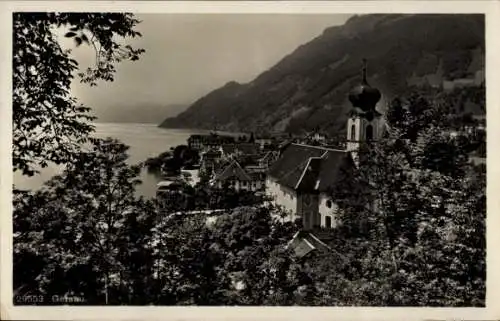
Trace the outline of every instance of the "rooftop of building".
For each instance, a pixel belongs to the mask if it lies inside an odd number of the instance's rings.
[[[292,143],[286,147],[281,156],[270,168],[268,175],[279,183],[291,189],[315,192],[326,192],[336,184],[342,180],[344,176],[354,164],[350,153],[342,150],[323,147]]]
[[[237,161],[233,160],[216,175],[215,180],[218,181],[223,181],[236,178],[240,181],[251,181],[252,179],[251,175],[248,174]]]
[[[239,152],[243,154],[257,154],[260,150],[260,145],[255,143],[232,143],[228,144],[223,144],[221,147],[224,153],[231,154],[237,152]]]

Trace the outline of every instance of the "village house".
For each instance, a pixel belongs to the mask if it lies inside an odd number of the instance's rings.
[[[221,145],[219,149],[223,158],[227,159],[231,159],[246,155],[255,155],[259,154],[260,150],[260,145],[253,143],[235,143],[233,144],[225,144]]]
[[[226,136],[211,134],[204,140],[203,144],[203,148],[206,149],[220,149],[221,146],[225,144],[232,144],[235,142],[235,138],[231,136]]]
[[[315,132],[312,136],[311,138],[316,141],[323,143],[326,142],[328,137],[327,136],[325,133],[317,132]]]
[[[267,172],[267,171],[270,167],[279,157],[279,151],[266,151],[258,160],[258,166],[263,169]]]
[[[318,130],[314,130],[314,131],[306,133],[303,137],[299,138],[296,142],[303,144],[310,145],[319,146],[323,146],[327,144],[327,140],[328,138],[326,134],[321,132]]]
[[[157,185],[156,197],[158,208],[162,213],[165,210],[171,210],[177,208],[181,208],[187,201],[185,196],[182,192],[182,184],[177,181],[160,181]]]
[[[233,158],[243,167],[246,172],[251,173],[266,173],[268,169],[268,167],[261,167],[259,161],[262,156],[258,154],[253,154],[255,155],[243,155]]]
[[[230,163],[234,160],[238,162],[243,169],[248,173],[266,173],[270,166],[278,157],[278,151],[265,151],[261,150],[259,145],[254,143],[240,143],[238,144],[226,144],[221,146],[220,150],[222,162]]]
[[[324,242],[313,233],[309,232],[310,231],[299,230],[292,238],[286,247],[292,250],[296,258],[300,260],[310,258],[312,254],[317,252],[324,253],[330,253],[334,252],[333,249]]]
[[[254,154],[250,154],[242,155],[234,157],[245,170],[250,173],[266,173],[271,165],[277,160],[279,155],[278,151],[270,151],[264,152]]]
[[[216,175],[213,181],[214,186],[218,188],[222,188],[226,186],[234,189],[238,191],[242,191],[243,190],[257,192],[263,189],[265,185],[265,173],[250,172],[246,171],[236,160],[233,160],[223,169]]]
[[[255,143],[259,145],[261,150],[265,149],[266,147],[270,146],[274,143],[274,139],[270,136],[266,135],[261,135],[263,136],[260,136],[255,139]]]
[[[200,158],[200,170],[201,172],[210,173],[214,173],[218,168],[219,163],[222,161],[222,154],[220,150],[214,149],[209,149],[201,153]]]
[[[271,166],[266,179],[266,192],[274,201],[278,205],[283,207],[288,213],[286,220],[295,221],[301,219],[303,230],[308,231],[335,227],[338,222],[338,208],[336,196],[334,191],[349,179],[349,175],[357,169],[357,151],[361,143],[378,139],[383,133],[383,120],[380,113],[376,110],[376,106],[381,97],[380,92],[368,84],[366,77],[366,63],[363,68],[361,84],[353,89],[349,95],[349,99],[353,107],[347,121],[347,136],[345,149],[334,149],[321,146],[315,146],[293,143],[289,143],[282,146],[280,152],[280,158]]]
[[[217,149],[224,144],[235,144],[235,139],[231,136],[225,136],[212,133],[213,134],[207,135],[191,135],[187,140],[189,148],[199,151],[206,150],[213,148]]]
[[[187,141],[188,145],[189,148],[193,150],[199,151],[202,149],[203,143],[203,135],[191,135],[188,139]]]

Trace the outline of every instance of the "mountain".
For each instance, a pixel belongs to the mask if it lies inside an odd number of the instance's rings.
[[[484,48],[485,44],[484,15],[442,14],[386,15],[378,14],[373,15],[354,16],[343,25],[327,28],[320,36],[301,46],[249,83],[241,84],[232,81],[194,102],[187,110],[174,117],[167,118],[160,126],[170,128],[215,128],[230,131],[282,131],[297,132],[305,130],[321,129],[337,134],[344,132],[346,115],[350,107],[347,97],[349,90],[361,81],[361,62],[364,57],[368,60],[368,81],[384,94],[379,106],[383,107],[389,99],[408,91],[412,86],[420,86],[424,83],[434,86],[442,86],[444,81],[462,78],[472,78],[484,75]]]
[[[123,105],[118,108],[105,107],[93,110],[93,114],[97,117],[97,122],[135,123],[158,123],[158,119],[162,119],[166,116],[170,117],[174,117],[188,108],[188,105],[176,104],[165,105],[144,103],[144,104]]]

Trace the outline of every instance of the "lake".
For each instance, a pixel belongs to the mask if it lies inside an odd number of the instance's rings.
[[[198,130],[170,129],[160,128],[155,124],[119,123],[95,123],[96,130],[93,136],[101,138],[110,137],[115,138],[119,140],[130,147],[129,152],[129,164],[135,164],[141,162],[150,157],[156,156],[172,147],[183,144],[187,144],[187,140],[191,134],[206,134],[210,131]],[[23,176],[17,172],[14,175],[14,183],[18,189],[37,189],[41,187],[43,183],[62,170],[60,166],[52,165],[42,170],[40,174],[30,177]],[[137,194],[147,197],[152,197],[155,195],[156,185],[161,179],[145,170],[141,172],[141,179],[143,183],[138,187]]]

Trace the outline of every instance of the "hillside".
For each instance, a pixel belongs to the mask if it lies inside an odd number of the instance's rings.
[[[162,119],[166,117],[174,117],[188,108],[188,106],[179,104],[164,105],[150,104],[145,103],[138,106],[136,104],[132,105],[123,105],[118,108],[107,107],[93,109],[93,113],[97,118],[96,122],[134,123],[157,123],[158,119]]]
[[[346,113],[350,107],[347,98],[348,91],[359,82],[362,58],[368,59],[368,71],[370,84],[379,88],[383,94],[381,106],[388,100],[407,91],[410,86],[421,86],[425,84],[439,86],[446,80],[475,77],[483,69],[484,53],[484,16],[480,15],[374,15],[354,16],[343,25],[328,28],[319,36],[308,43],[300,46],[274,66],[246,85],[231,82],[201,98],[176,117],[166,119],[160,126],[170,128],[200,128],[209,129],[215,127],[229,131],[258,131],[267,130],[295,132],[320,128],[332,133],[343,133],[345,125]]]

